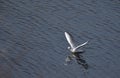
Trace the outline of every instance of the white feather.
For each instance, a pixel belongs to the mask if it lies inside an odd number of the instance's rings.
[[[75,48],[75,46],[73,42],[72,37],[70,35],[70,33],[69,35],[66,31],[65,34],[65,36],[67,40],[70,45],[71,48]]]
[[[65,33],[65,36],[67,40],[70,45],[70,51],[72,52],[76,52],[77,49],[82,47],[88,43],[88,41],[87,41],[84,43],[77,46],[76,47],[71,36],[69,36],[71,35],[66,32]]]

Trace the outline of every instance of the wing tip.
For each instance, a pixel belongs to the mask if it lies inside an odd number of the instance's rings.
[[[66,34],[68,32],[63,32]]]
[[[69,33],[65,32],[63,33],[66,35]]]

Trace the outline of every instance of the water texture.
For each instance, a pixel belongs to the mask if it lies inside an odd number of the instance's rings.
[[[0,78],[120,78],[120,22],[120,0],[0,0]],[[80,44],[88,40],[90,41],[85,48],[85,53],[82,54],[89,66],[88,70],[85,70],[82,66],[78,64],[74,61],[73,63],[68,65],[64,65],[65,59],[70,53],[67,48],[69,45],[66,40],[64,34],[65,31],[71,33],[76,41],[76,42]]]

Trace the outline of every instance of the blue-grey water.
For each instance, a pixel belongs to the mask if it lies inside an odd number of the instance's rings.
[[[0,78],[120,78],[120,0],[0,0]],[[72,34],[77,43],[82,43],[88,40],[90,41],[85,48],[85,53],[82,54],[89,66],[88,70],[86,70],[80,65],[73,61],[72,64],[64,65],[65,59],[70,53],[67,48],[69,45],[66,40],[64,34],[65,30],[66,31]]]

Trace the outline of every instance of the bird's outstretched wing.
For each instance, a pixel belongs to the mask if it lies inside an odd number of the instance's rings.
[[[85,46],[88,42],[87,40],[85,43],[79,45],[74,49],[76,50],[81,47]]]
[[[66,31],[65,34],[65,36],[67,40],[71,47],[71,48],[75,48],[75,46],[73,42],[72,37],[70,35],[70,33],[69,35]]]

